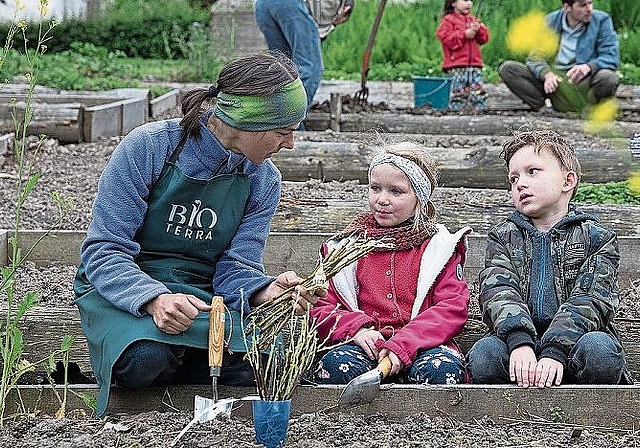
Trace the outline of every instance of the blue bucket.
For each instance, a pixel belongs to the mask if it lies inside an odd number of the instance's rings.
[[[427,105],[432,108],[441,109],[447,109],[449,104],[450,91],[451,87],[451,82],[450,78],[444,77],[435,77],[413,76],[414,92],[414,103],[415,107],[421,107]]]

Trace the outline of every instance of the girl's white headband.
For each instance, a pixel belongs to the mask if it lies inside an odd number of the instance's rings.
[[[389,163],[395,166],[399,169],[407,176],[411,183],[415,193],[419,201],[422,205],[426,205],[432,192],[432,185],[425,173],[416,163],[406,158],[390,153],[379,153],[371,160],[368,172],[369,181],[370,180],[372,169],[381,164]]]

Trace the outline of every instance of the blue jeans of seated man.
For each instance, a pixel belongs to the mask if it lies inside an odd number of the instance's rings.
[[[112,380],[114,384],[123,387],[137,389],[153,386],[176,384],[210,384],[211,380],[208,362],[208,354],[207,350],[177,345],[172,345],[149,340],[141,340],[133,343],[126,349],[114,365],[112,372]],[[219,383],[232,386],[254,386],[255,382],[252,369],[248,362],[243,360],[244,353],[224,353]]]
[[[465,376],[464,360],[455,352],[447,347],[441,346],[428,350],[420,351],[409,369],[405,370],[399,374],[389,378],[390,382],[421,384],[456,384],[464,382]],[[371,360],[366,354],[362,348],[354,344],[347,344],[331,350],[324,355],[315,367],[311,380],[318,384],[346,384],[352,379],[377,367],[377,361]]]
[[[563,375],[562,383],[585,384],[619,384],[626,370],[625,354],[620,343],[608,334],[603,332],[595,331],[583,335],[570,352],[567,365]],[[482,338],[474,344],[468,354],[468,368],[472,383],[485,384],[502,384],[511,383],[509,375],[509,354],[506,343],[495,335]]]
[[[308,10],[306,4],[303,0],[256,0],[255,5],[255,17],[257,25],[264,36],[269,50],[280,52],[291,58],[298,68],[300,76],[306,90],[308,108],[312,105],[314,96],[320,84],[323,72],[323,65],[320,36],[315,22]]]

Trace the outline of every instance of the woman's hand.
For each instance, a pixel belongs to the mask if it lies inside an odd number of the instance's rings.
[[[368,357],[372,360],[376,360],[379,356],[379,352],[376,346],[376,341],[380,340],[384,340],[382,334],[378,331],[372,328],[360,328],[356,333],[353,338],[353,342],[364,350]]]
[[[178,293],[176,294],[161,294],[144,305],[143,309],[151,315],[156,326],[162,331],[169,334],[179,334],[187,330],[198,315],[200,311],[209,312],[212,307],[203,301],[192,295]]]
[[[278,276],[272,283],[256,293],[251,297],[250,304],[253,307],[257,306],[280,295],[284,291],[295,286],[295,289],[291,293],[292,298],[296,299],[296,314],[300,315],[303,314],[313,306],[317,302],[318,298],[326,296],[327,292],[326,288],[317,288],[312,295],[303,287],[299,283],[303,280],[293,271],[286,271]]]

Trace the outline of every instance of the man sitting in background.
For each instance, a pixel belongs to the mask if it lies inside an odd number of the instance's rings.
[[[603,11],[593,9],[593,0],[562,0],[563,7],[547,15],[546,22],[559,36],[559,47],[552,66],[542,58],[530,55],[525,64],[515,61],[506,61],[500,66],[499,71],[501,77],[510,90],[536,111],[544,105],[545,98],[550,98],[553,108],[560,112],[579,111],[587,104],[593,104],[615,95],[619,80],[615,72],[620,62],[618,37],[609,14]],[[567,84],[577,87],[571,89]]]

